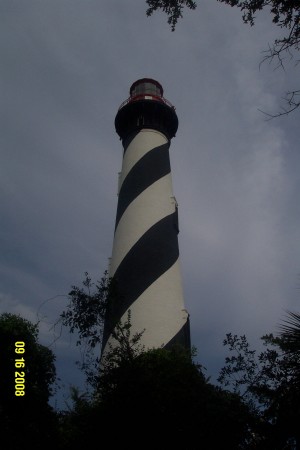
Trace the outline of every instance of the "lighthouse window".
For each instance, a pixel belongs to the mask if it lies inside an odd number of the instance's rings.
[[[179,232],[179,227],[178,212],[178,208],[177,206],[175,207],[174,222],[173,224],[176,231],[178,235]]]
[[[137,126],[143,126],[144,124],[144,116],[142,115],[140,115],[137,120]]]

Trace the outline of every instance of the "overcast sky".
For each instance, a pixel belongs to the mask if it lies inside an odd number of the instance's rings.
[[[286,72],[266,63],[259,67],[263,52],[279,33],[269,15],[262,13],[253,28],[242,23],[240,12],[214,0],[202,0],[195,11],[186,11],[175,32],[171,32],[163,12],[146,18],[146,1],[76,0],[0,0],[0,93],[1,123],[0,205],[1,209],[0,312],[18,313],[32,321],[40,320],[40,342],[49,346],[59,331],[50,328],[67,304],[66,295],[74,284],[80,284],[86,270],[96,280],[102,277],[111,254],[117,199],[117,177],[122,161],[122,147],[114,128],[114,119],[119,106],[128,96],[131,84],[139,78],[150,77],[162,83],[165,97],[175,105],[179,120],[177,136],[173,139],[170,152],[174,193],[179,205],[179,239],[183,284],[186,306],[190,314],[192,343],[198,348],[198,361],[207,368],[207,375],[215,376],[224,363],[223,339],[227,333],[245,334],[256,348],[263,333],[276,331],[286,309],[299,312],[300,234],[300,190],[299,113],[269,121],[258,109],[275,114],[283,103],[281,99],[287,89],[299,89],[299,70],[288,60]],[[65,332],[51,347],[56,354],[58,375],[62,378],[60,396],[67,397],[69,384],[80,384],[83,378],[74,363],[78,358],[73,339]]]

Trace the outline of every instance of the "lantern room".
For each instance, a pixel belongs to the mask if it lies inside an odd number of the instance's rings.
[[[155,80],[148,78],[140,79],[133,83],[130,89],[130,97],[131,101],[139,99],[153,99],[160,100],[163,96],[163,89],[161,85]]]

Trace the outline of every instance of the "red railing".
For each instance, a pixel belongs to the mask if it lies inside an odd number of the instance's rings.
[[[136,101],[145,99],[145,97],[148,97],[147,100],[150,100],[149,96],[150,98],[154,100],[159,101],[166,104],[166,105],[175,110],[175,107],[166,99],[164,97],[152,95],[153,94],[142,94],[131,97],[130,97],[127,99],[120,105],[119,110],[129,103]]]

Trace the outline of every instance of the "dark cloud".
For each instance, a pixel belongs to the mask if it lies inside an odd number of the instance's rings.
[[[199,359],[213,375],[223,363],[224,352],[222,342],[226,332],[245,333],[256,343],[262,334],[274,330],[285,308],[298,310],[299,296],[297,286],[299,267],[299,165],[297,113],[287,119],[267,121],[259,109],[275,113],[280,107],[280,97],[289,86],[297,87],[297,70],[292,69],[286,74],[265,64],[259,71],[260,54],[276,36],[276,30],[265,13],[253,29],[244,25],[238,12],[219,3],[206,0],[193,12],[188,12],[172,34],[164,16],[158,12],[151,19],[145,16],[146,4],[131,1],[116,5],[108,1],[7,1],[1,1],[0,13],[1,93],[1,250],[0,269],[1,277],[0,311],[18,312],[31,320],[41,319],[41,336],[44,343],[52,344],[58,330],[49,330],[65,306],[67,294],[72,284],[79,284],[86,270],[99,279],[106,268],[111,251],[117,199],[117,174],[121,167],[122,148],[114,129],[114,117],[121,102],[127,98],[132,81],[145,76],[156,78],[163,85],[166,97],[176,106],[179,118],[179,129],[170,149],[174,189],[179,206],[181,265],[187,309],[191,313],[192,340],[198,349]],[[78,356],[68,333],[55,341],[59,374],[65,384],[82,382],[82,377],[73,363]]]

